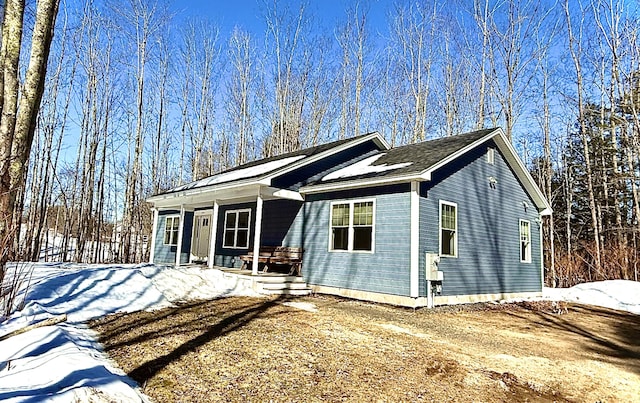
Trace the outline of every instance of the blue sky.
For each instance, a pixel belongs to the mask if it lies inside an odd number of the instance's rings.
[[[237,25],[255,35],[261,35],[265,29],[263,13],[264,4],[273,4],[273,0],[190,0],[183,2],[176,2],[173,7],[179,14],[178,19],[196,16],[210,20],[220,26],[222,35],[225,36]],[[315,19],[315,26],[320,26],[326,29],[333,30],[338,20],[344,20],[345,12],[356,0],[309,0],[307,9]],[[374,31],[386,30],[386,15],[393,2],[389,0],[367,0],[360,2],[369,6],[370,27],[375,27]],[[280,0],[280,6],[288,5],[296,10],[300,6],[300,0]]]

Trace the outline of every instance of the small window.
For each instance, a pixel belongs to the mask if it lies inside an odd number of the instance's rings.
[[[495,163],[495,149],[493,148],[488,148],[487,151],[486,156],[486,160],[488,164],[494,165]]]
[[[248,248],[250,215],[250,209],[244,209],[242,210],[230,210],[225,213],[224,235],[223,240],[223,247],[242,249]]]
[[[177,245],[178,236],[179,228],[179,223],[180,219],[179,216],[171,216],[165,218],[165,224],[164,245]]]
[[[457,256],[457,204],[440,201],[440,255],[453,257]]]
[[[330,230],[330,250],[337,251],[361,251],[372,252],[374,247],[374,201],[352,201],[354,202],[337,203],[331,204]]]
[[[520,220],[519,225],[520,231],[520,261],[522,262],[531,263],[531,241],[530,226],[530,222],[525,220]]]

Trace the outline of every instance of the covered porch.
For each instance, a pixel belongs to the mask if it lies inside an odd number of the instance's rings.
[[[155,262],[157,251],[168,245],[175,251],[175,265],[199,263],[238,276],[262,276],[261,280],[285,277],[279,273],[261,273],[259,269],[264,265],[264,255],[261,261],[261,248],[282,246],[283,240],[273,236],[273,221],[280,227],[293,220],[293,216],[283,220],[265,220],[265,214],[269,217],[275,214],[282,214],[273,207],[271,212],[266,206],[276,206],[272,201],[282,201],[298,207],[302,205],[303,197],[299,192],[269,186],[261,183],[252,182],[247,184],[235,183],[221,186],[190,189],[186,187],[178,191],[153,197],[153,229],[150,261]],[[240,256],[244,256],[248,270],[242,270],[238,268]],[[169,211],[172,215],[172,219],[166,218]],[[164,226],[158,220],[165,219]],[[280,232],[289,230],[278,228]],[[157,247],[158,241],[164,244]],[[268,235],[266,240],[264,235],[265,231]]]

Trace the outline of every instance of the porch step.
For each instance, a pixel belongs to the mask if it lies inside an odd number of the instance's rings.
[[[299,284],[307,284],[302,277],[294,276],[285,276],[281,275],[277,276],[270,276],[266,274],[259,274],[257,277],[257,281],[261,283],[268,284],[280,284],[284,283]]]
[[[306,282],[286,282],[282,283],[261,283],[262,289],[267,291],[284,290],[304,290],[308,289]]]
[[[224,268],[220,267],[219,270],[221,270],[226,278],[234,278],[238,281],[242,281],[248,286],[253,288],[256,292],[267,295],[279,295],[302,296],[311,294],[312,290],[308,286],[303,277],[299,276],[291,276],[286,274],[274,272],[269,272],[265,273],[261,272],[254,276],[249,270],[244,270]]]
[[[260,293],[262,294],[269,295],[280,295],[303,296],[311,295],[312,291],[310,288],[307,288],[303,289],[292,289],[270,290],[264,290]]]
[[[302,296],[311,294],[312,291],[302,277],[288,276],[284,276],[258,276],[255,280],[256,291],[263,294],[270,295],[281,295]]]

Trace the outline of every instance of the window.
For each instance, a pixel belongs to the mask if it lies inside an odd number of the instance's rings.
[[[531,245],[530,222],[525,220],[519,220],[520,246],[520,261],[529,263],[531,260]]]
[[[493,148],[487,148],[486,160],[488,164],[494,165],[495,163],[495,149]]]
[[[179,216],[170,216],[165,218],[165,224],[164,245],[177,245],[178,236],[179,228],[179,223],[180,219]]]
[[[457,256],[457,205],[454,203],[440,201],[440,255],[453,257]]]
[[[229,248],[235,248],[237,249],[248,248],[250,215],[250,209],[245,209],[241,210],[232,210],[226,211],[225,216],[224,233],[223,246]]]
[[[374,201],[356,201],[331,204],[330,233],[330,250],[337,251],[362,251],[373,252],[374,246]]]

